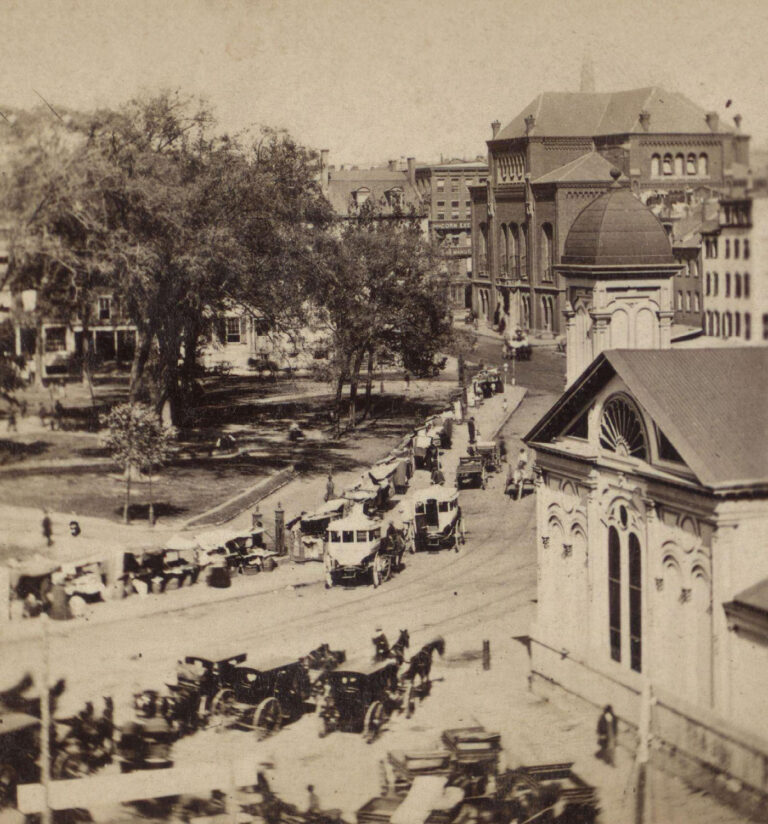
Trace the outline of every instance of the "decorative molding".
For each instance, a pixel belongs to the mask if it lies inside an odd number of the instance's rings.
[[[654,582],[655,580],[655,586],[657,591],[663,591],[664,587],[664,579],[661,577],[655,577]]]
[[[563,543],[562,548],[562,557],[565,558],[571,557],[573,549],[573,545],[571,544]]]
[[[679,599],[681,604],[685,604],[691,600],[692,592],[691,588],[687,588],[683,587],[685,588],[681,588]]]
[[[541,536],[541,538],[542,544],[544,548],[548,548],[549,547],[550,537],[548,536]]]

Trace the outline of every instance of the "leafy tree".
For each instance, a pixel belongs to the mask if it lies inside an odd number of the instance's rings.
[[[365,204],[337,236],[327,235],[319,257],[320,263],[315,283],[320,324],[333,340],[331,363],[335,373],[337,407],[340,413],[344,385],[350,385],[350,421],[354,425],[356,400],[363,365],[367,365],[366,396],[369,404],[373,371],[377,360],[397,360],[408,370],[419,376],[431,375],[439,366],[435,357],[450,339],[452,330],[445,280],[440,260],[423,235],[420,216],[414,211],[383,214],[374,206]]]
[[[154,525],[154,503],[152,497],[152,476],[154,466],[165,462],[171,456],[171,444],[176,432],[170,427],[164,426],[155,410],[145,404],[133,403],[126,403],[115,406],[101,418],[102,425],[108,429],[105,444],[116,463],[123,468],[125,475],[125,496],[123,516],[125,523],[129,523],[129,511],[132,473],[146,471],[149,481],[149,522]]]

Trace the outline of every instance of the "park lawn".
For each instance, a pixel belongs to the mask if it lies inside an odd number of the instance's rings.
[[[96,459],[108,457],[107,451],[100,445],[97,435],[81,432],[38,430],[38,431],[16,434],[12,437],[0,437],[0,466],[31,461],[53,461],[75,459]]]

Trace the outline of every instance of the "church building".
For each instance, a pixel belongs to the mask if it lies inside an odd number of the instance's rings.
[[[612,703],[626,733],[625,742],[635,746],[644,697],[651,693],[652,758],[754,815],[768,811],[768,479],[768,350],[760,348],[669,349],[670,281],[676,270],[669,241],[659,222],[628,189],[612,188],[583,209],[565,240],[561,267],[566,293],[568,389],[525,438],[537,461],[538,607],[531,639],[531,682],[536,691],[567,690],[599,707]]]

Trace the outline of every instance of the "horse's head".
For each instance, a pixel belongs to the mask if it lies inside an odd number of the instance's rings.
[[[402,645],[403,648],[408,648],[410,644],[409,630],[404,629],[400,630],[400,634],[398,640],[398,645]]]

